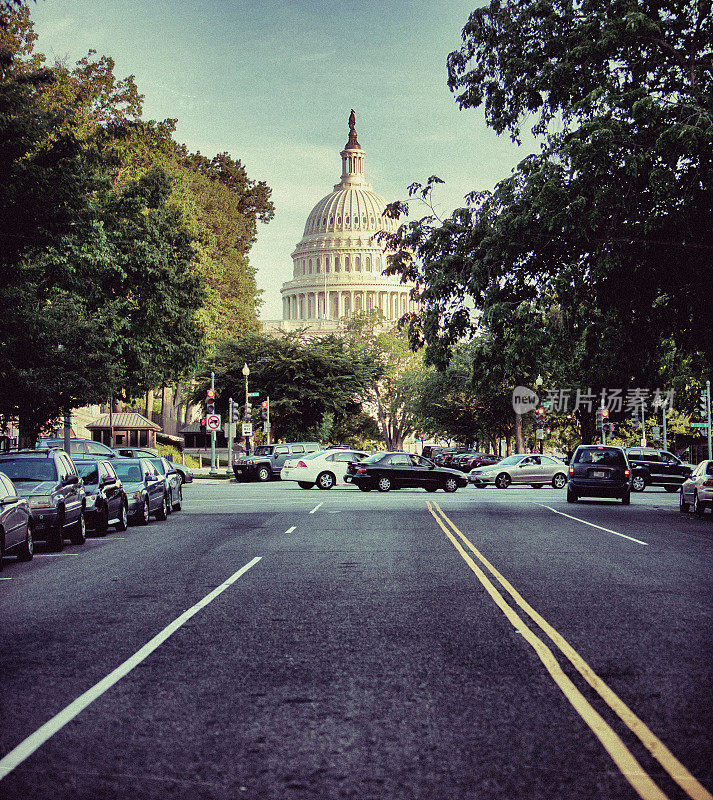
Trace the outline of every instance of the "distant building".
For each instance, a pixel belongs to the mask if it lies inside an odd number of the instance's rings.
[[[293,279],[282,285],[283,320],[263,322],[263,329],[292,330],[305,327],[315,331],[333,331],[339,326],[339,320],[360,312],[380,309],[386,321],[394,322],[417,306],[408,296],[414,284],[400,282],[398,276],[390,277],[382,274],[387,265],[384,243],[377,240],[375,235],[382,231],[395,232],[398,222],[382,216],[388,201],[374,192],[365,179],[364,166],[365,152],[357,141],[353,110],[349,122],[349,140],[341,153],[342,169],[341,179],[332,192],[318,202],[309,215],[302,238],[293,252]]]

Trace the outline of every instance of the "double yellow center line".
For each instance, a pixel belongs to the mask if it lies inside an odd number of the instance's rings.
[[[507,580],[477,549],[435,502],[427,502],[429,510],[438,524],[508,620],[534,650],[554,681],[577,712],[589,726],[633,788],[643,800],[667,800],[667,796],[650,777],[614,730],[588,701],[563,670],[549,646],[529,628],[525,621],[506,600],[504,595],[463,547],[462,542],[519,608],[539,627],[599,696],[639,740],[670,776],[692,800],[713,800],[713,795],[699,782],[642,721],[593,670],[579,654],[544,618],[533,609]]]

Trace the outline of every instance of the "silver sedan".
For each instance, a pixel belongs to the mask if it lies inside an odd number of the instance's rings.
[[[511,485],[530,485],[534,487],[544,486],[549,484],[558,489],[564,488],[567,482],[567,467],[565,463],[551,456],[536,454],[517,454],[505,458],[496,464],[472,469],[468,476],[469,482],[478,488],[483,488],[489,484],[504,489]]]
[[[699,463],[692,473],[682,484],[680,498],[680,511],[685,514],[691,511],[701,517],[707,507],[713,509],[713,461],[707,460]]]

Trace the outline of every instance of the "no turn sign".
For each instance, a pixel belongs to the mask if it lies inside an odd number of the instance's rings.
[[[217,414],[212,414],[206,416],[206,427],[208,431],[216,431],[220,430],[221,426],[221,416]]]

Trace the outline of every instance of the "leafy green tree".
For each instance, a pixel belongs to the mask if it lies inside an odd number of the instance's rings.
[[[361,398],[381,373],[381,367],[363,350],[353,347],[348,340],[336,334],[317,339],[309,338],[301,331],[277,335],[251,334],[243,338],[219,343],[198,381],[194,397],[196,403],[204,398],[206,389],[210,386],[209,371],[214,370],[218,395],[216,409],[225,415],[229,397],[242,403],[245,396],[242,369],[246,362],[250,369],[249,386],[264,399],[270,397],[273,440],[311,438],[326,440],[334,438],[332,431],[338,432],[344,429],[349,418],[361,414]],[[253,418],[257,428],[260,424],[256,408]]]
[[[551,380],[590,389],[652,385],[658,375],[665,340],[674,340],[682,353],[701,351],[709,369],[713,362],[712,289],[700,276],[713,250],[713,83],[710,6],[679,2],[646,6],[627,0],[597,4],[511,0],[474,10],[464,30],[462,48],[448,57],[449,82],[462,108],[485,107],[486,122],[498,133],[508,132],[517,142],[523,118],[536,114],[533,132],[541,141],[541,152],[525,159],[494,191],[470,195],[468,208],[460,209],[442,224],[431,216],[404,227],[391,242],[401,248],[390,269],[420,282],[423,311],[410,321],[413,343],[427,342],[430,359],[443,361],[451,344],[489,324],[490,309],[519,308],[524,302],[556,313],[558,335],[553,339]],[[582,438],[592,435],[592,414],[581,414]],[[468,314],[463,304],[468,296],[483,316]],[[434,182],[411,189],[428,197]]]

